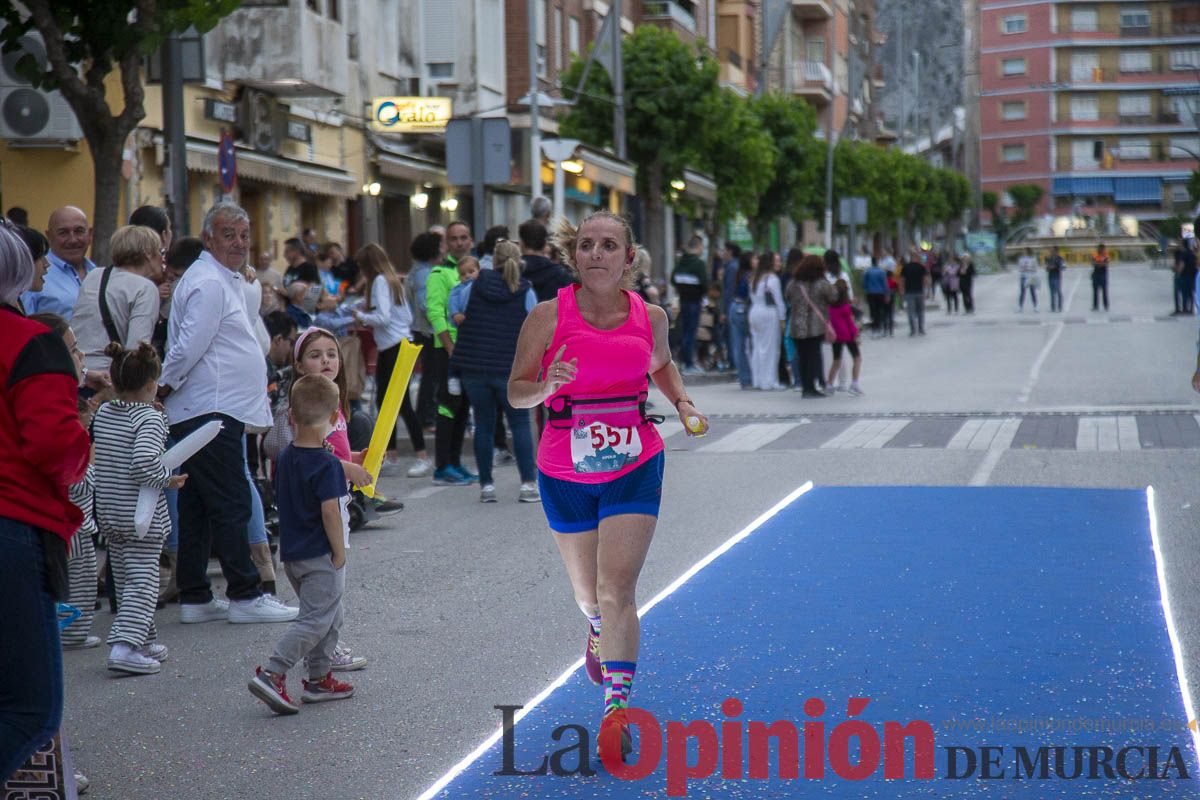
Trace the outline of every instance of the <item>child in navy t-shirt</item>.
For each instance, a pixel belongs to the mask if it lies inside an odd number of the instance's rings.
[[[308,680],[302,680],[302,701],[315,702],[351,697],[354,686],[334,679],[331,666],[343,619],[342,600],[345,583],[345,564],[348,545],[347,484],[342,462],[324,447],[324,439],[338,418],[339,390],[333,382],[318,373],[303,376],[291,386],[290,413],[295,429],[294,441],[279,455],[276,472],[276,493],[280,525],[280,556],[285,572],[298,597],[301,611],[277,644],[265,670],[260,666],[248,689],[278,714],[292,714],[300,709],[286,692],[286,672],[302,658],[307,661]]]

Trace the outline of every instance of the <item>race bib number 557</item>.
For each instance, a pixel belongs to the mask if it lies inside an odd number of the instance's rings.
[[[585,427],[573,428],[571,436],[571,452],[575,473],[597,473],[614,472],[637,460],[643,450],[637,427],[616,428],[597,422]]]

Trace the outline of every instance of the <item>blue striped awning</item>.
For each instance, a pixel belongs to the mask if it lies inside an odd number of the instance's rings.
[[[1113,195],[1113,179],[1108,177],[1055,177],[1052,184],[1052,194],[1056,196],[1107,195]]]
[[[1139,177],[1137,178],[1115,178],[1114,183],[1114,199],[1117,204],[1152,203],[1160,203],[1163,197],[1162,179],[1157,177]]]

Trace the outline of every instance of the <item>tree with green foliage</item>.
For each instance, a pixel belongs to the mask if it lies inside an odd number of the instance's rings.
[[[765,241],[766,231],[775,219],[785,216],[799,222],[814,210],[824,196],[823,185],[818,183],[825,157],[824,145],[814,137],[817,125],[815,112],[810,105],[797,97],[778,93],[768,93],[751,101],[750,106],[758,119],[758,124],[771,138],[775,154],[775,165],[771,181],[760,194],[756,211],[751,218],[756,245]]]
[[[718,230],[724,228],[724,223],[738,215],[752,218],[757,214],[760,197],[771,183],[776,165],[776,150],[770,135],[759,124],[758,118],[750,106],[750,101],[728,89],[720,89],[714,96],[707,116],[709,121],[702,131],[703,143],[701,167],[713,177],[717,188],[715,223]]]
[[[1012,184],[1006,190],[1012,199],[1016,209],[1014,216],[1014,224],[1019,225],[1032,220],[1037,206],[1044,194],[1042,187],[1036,184]]]
[[[622,52],[625,82],[627,156],[637,167],[637,188],[645,209],[644,242],[655,264],[665,265],[665,202],[671,181],[682,178],[685,167],[703,162],[703,135],[718,89],[718,66],[700,44],[686,44],[671,32],[652,26],[640,26],[624,40]],[[583,63],[576,59],[561,78],[565,96],[577,102],[562,120],[562,134],[600,147],[612,144],[613,93],[610,77],[604,69],[591,69],[580,94],[574,91],[582,76]]]
[[[22,0],[26,10],[9,2],[0,6],[4,27],[0,34],[0,52],[7,54],[19,51],[19,39],[32,30],[40,34],[46,50],[46,63],[41,68],[30,53],[18,60],[16,70],[40,90],[58,90],[74,112],[87,141],[94,165],[93,259],[100,263],[108,262],[108,240],[116,228],[122,158],[125,141],[145,115],[141,70],[143,57],[153,53],[168,36],[193,27],[204,33],[240,5],[240,0]],[[106,83],[113,70],[118,70],[122,97],[110,103]]]

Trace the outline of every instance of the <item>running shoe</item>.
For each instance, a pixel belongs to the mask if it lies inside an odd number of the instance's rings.
[[[604,672],[600,656],[600,636],[593,630],[589,623],[585,652],[585,670],[592,683],[596,685],[603,685]]]
[[[429,476],[433,470],[433,466],[429,459],[416,459],[407,472],[407,477],[414,478]]]
[[[302,702],[312,703],[349,698],[354,694],[354,688],[351,684],[334,679],[331,669],[321,681],[302,681]]]
[[[470,485],[472,481],[458,473],[453,467],[448,466],[434,472],[433,481],[434,485],[451,486],[463,486]]]
[[[375,512],[380,515],[384,516],[404,510],[404,503],[398,500],[392,500],[381,494],[377,494],[375,497],[370,499],[372,505]]]
[[[515,464],[516,460],[511,450],[505,448],[494,450],[493,466],[505,466]]]
[[[486,484],[481,487],[480,498],[480,503],[497,503],[497,498],[494,484]]]
[[[601,761],[616,761],[625,762],[625,757],[633,752],[632,737],[624,708],[617,708],[606,714],[603,720],[597,740],[597,751]]]
[[[531,482],[529,483],[523,483],[520,488],[519,498],[519,502],[526,503],[540,503],[541,499],[537,484]]]
[[[268,705],[271,710],[278,714],[295,714],[299,712],[299,707],[287,694],[285,676],[277,675],[264,671],[261,667],[257,667],[255,676],[248,684],[248,688],[251,693]]]
[[[476,474],[471,472],[460,464],[455,465],[451,465],[447,468],[454,471],[468,482],[473,482],[477,481],[479,476]]]

